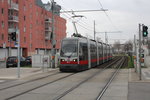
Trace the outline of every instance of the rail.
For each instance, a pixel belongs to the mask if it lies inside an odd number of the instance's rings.
[[[96,100],[100,100],[103,96],[103,95],[106,91],[111,83],[112,83],[113,79],[114,79],[121,68],[124,63],[125,59],[126,58],[122,58],[118,64],[116,66],[118,67],[116,71],[113,73],[112,77],[110,77],[110,78],[102,90],[99,94]]]
[[[89,77],[79,83],[73,87],[61,94],[52,100],[59,100],[60,99],[72,91],[77,88],[84,83],[91,79],[95,76],[103,71],[107,68],[108,68],[114,64],[116,64],[116,62],[119,62],[117,61],[121,59],[116,59],[115,61],[109,64],[101,70],[100,70],[97,72],[93,74]]]

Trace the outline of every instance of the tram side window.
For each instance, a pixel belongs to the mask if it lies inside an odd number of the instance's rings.
[[[80,60],[87,60],[88,58],[88,52],[87,43],[80,43],[80,48],[79,52]]]
[[[94,57],[96,60],[97,54],[96,43],[95,45],[94,43],[93,48]]]
[[[106,58],[106,53],[107,53],[106,49],[106,45],[104,45],[104,54]]]
[[[95,44],[91,44],[90,46],[91,52],[91,59],[95,59],[96,57],[96,45]]]
[[[101,57],[101,51],[102,51],[100,47],[100,45],[98,46],[99,52],[99,57]]]
[[[103,54],[105,57],[105,45],[103,45]]]
[[[91,44],[90,46],[91,58],[92,60],[93,58],[93,45]]]

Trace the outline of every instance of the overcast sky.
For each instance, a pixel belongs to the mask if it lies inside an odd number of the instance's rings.
[[[78,22],[77,26],[78,32],[85,36],[91,36],[92,39],[93,35],[93,22],[95,19],[96,25],[96,32],[105,32],[105,31],[109,32],[116,31],[122,31],[122,33],[107,33],[108,35],[109,43],[113,43],[115,41],[119,39],[123,39],[119,41],[122,43],[130,39],[133,39],[135,33],[136,34],[138,35],[138,24],[140,23],[150,26],[150,0],[100,0],[101,4],[102,4],[104,9],[108,9],[107,14],[107,15],[103,12],[98,12],[78,13],[74,13],[77,15],[81,15],[86,16],[80,19],[75,19],[79,21]],[[100,9],[102,8],[98,0],[55,0],[56,3],[62,6],[62,11],[71,10],[93,10]],[[67,20],[67,36],[71,36],[71,35],[74,31],[74,27],[73,27],[71,18],[71,14],[67,14],[65,13],[60,15]],[[97,33],[96,36],[96,37],[100,37],[104,42],[104,34],[102,33]],[[51,0],[41,0],[45,3]],[[106,16],[108,15],[109,17]]]

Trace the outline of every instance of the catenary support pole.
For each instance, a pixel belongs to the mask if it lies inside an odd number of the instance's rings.
[[[141,26],[143,25],[139,24],[139,80],[142,80],[142,74],[141,76],[142,71],[141,66],[141,44],[142,46],[141,37]]]
[[[18,30],[17,34],[18,32],[18,62],[17,73],[17,77],[20,78],[20,32]]]
[[[96,39],[96,35],[95,28],[95,19],[94,21],[94,41]]]
[[[52,48],[51,52],[52,58],[52,64],[51,64],[53,69],[54,67],[55,69],[55,51],[56,53],[55,48],[56,43],[55,36],[55,30],[54,23],[55,23],[54,19],[55,21],[54,16],[55,16],[54,13],[54,0],[52,0]]]
[[[136,35],[134,35],[134,56],[136,56],[135,60],[134,58],[135,64],[135,72],[137,72],[137,55],[136,57],[137,53],[136,55],[137,51],[137,47],[136,44],[137,46],[136,41]]]

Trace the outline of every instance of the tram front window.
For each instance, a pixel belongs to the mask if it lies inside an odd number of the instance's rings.
[[[77,55],[77,40],[66,40],[62,41],[62,45],[61,48],[62,46],[61,51],[60,55],[64,57],[76,57]]]

